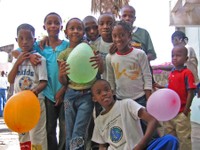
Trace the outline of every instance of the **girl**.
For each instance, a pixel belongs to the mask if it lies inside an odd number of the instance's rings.
[[[59,55],[58,60],[59,65],[60,69],[59,75],[59,79],[63,86],[68,88],[65,94],[64,101],[66,124],[66,150],[72,150],[77,149],[81,150],[84,149],[85,142],[86,138],[86,133],[89,122],[92,116],[93,108],[93,103],[91,97],[91,93],[90,88],[95,79],[89,83],[83,84],[72,82],[72,81],[68,79],[66,75],[70,73],[68,72],[69,68],[69,65],[65,63],[69,55],[74,48],[75,47],[83,41],[84,31],[84,26],[82,22],[79,18],[71,18],[66,25],[65,33],[67,38],[69,39],[69,44],[70,42],[69,48],[68,48]],[[99,67],[98,68],[101,74],[102,70],[102,62],[100,56],[95,55],[97,56],[91,57],[91,62],[93,62],[94,69],[95,68]]]

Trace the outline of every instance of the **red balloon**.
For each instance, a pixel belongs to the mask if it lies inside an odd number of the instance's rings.
[[[159,121],[167,121],[173,119],[178,113],[180,109],[181,105],[180,97],[179,96],[176,92],[170,89],[160,89],[152,93],[152,94],[149,98],[147,102],[147,111]]]

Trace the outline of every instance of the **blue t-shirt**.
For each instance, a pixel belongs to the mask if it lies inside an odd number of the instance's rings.
[[[61,44],[56,47],[55,50],[53,48],[49,46],[45,46],[43,50],[41,50],[39,46],[39,42],[36,42],[34,45],[34,50],[35,50],[39,53],[44,57],[46,58],[47,72],[48,78],[48,82],[46,87],[43,91],[44,96],[51,100],[53,102],[55,102],[55,96],[58,91],[62,86],[58,79],[59,70],[57,60],[58,55],[69,46],[69,42],[63,40]]]

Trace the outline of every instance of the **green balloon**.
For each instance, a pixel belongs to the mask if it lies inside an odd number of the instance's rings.
[[[66,61],[69,65],[70,68],[68,76],[70,80],[71,80],[76,83],[87,83],[91,81],[96,77],[98,70],[99,69],[94,69],[92,66],[93,63],[89,62],[90,61],[90,57],[93,57],[94,55],[94,53],[92,49],[89,45],[85,43],[80,43],[82,44],[77,45],[72,51],[69,55],[68,59]]]

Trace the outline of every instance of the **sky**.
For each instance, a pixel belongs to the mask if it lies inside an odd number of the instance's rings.
[[[30,23],[35,27],[36,31],[36,38],[39,38],[42,34],[46,34],[42,27],[44,18],[49,12],[57,12],[62,18],[66,22],[69,18],[73,17],[77,17],[81,19],[88,15],[92,15],[98,18],[98,14],[91,13],[91,0],[30,0],[0,0],[0,16],[1,20],[0,29],[0,46],[11,44],[15,44],[15,48],[17,48],[17,43],[15,42],[16,34],[16,29],[19,24],[24,23]],[[129,4],[133,6],[136,10],[136,20],[134,25],[147,29],[152,39],[155,50],[157,54],[157,59],[150,64],[156,65],[162,63],[171,61],[171,53],[172,46],[170,38],[175,29],[172,25],[172,27],[169,26],[169,0],[130,0]],[[62,39],[65,39],[63,31],[60,35]]]

